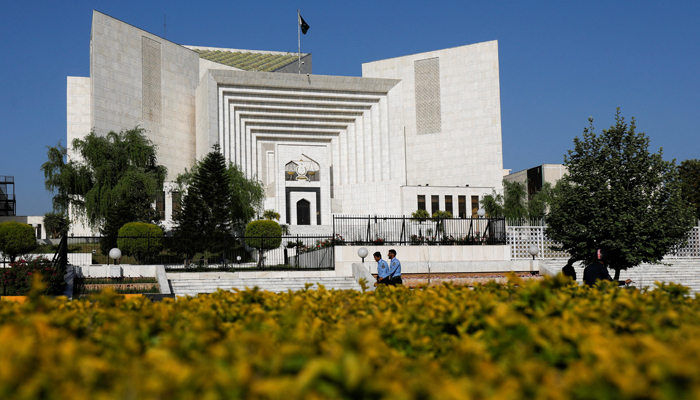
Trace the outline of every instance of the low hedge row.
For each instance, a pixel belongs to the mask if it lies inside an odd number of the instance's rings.
[[[413,290],[389,287],[370,292],[312,290],[277,294],[250,289],[154,303],[146,299],[129,299],[107,292],[87,300],[69,301],[60,297],[53,300],[33,295],[23,304],[0,302],[0,398],[51,399],[241,399],[691,399],[700,396],[700,300],[685,296],[687,289],[665,284],[650,292],[614,288],[605,284],[595,289],[580,287],[563,278],[523,281],[513,275],[507,285],[491,283],[473,289],[447,286]]]

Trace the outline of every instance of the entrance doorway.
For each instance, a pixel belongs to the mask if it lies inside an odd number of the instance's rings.
[[[296,207],[297,221],[297,225],[310,225],[310,202],[304,199],[302,199],[297,202]]]

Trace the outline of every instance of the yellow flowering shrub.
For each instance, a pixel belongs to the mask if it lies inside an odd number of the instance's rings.
[[[418,289],[383,287],[374,292],[312,290],[278,294],[250,289],[153,303],[146,298],[128,299],[109,291],[73,302],[61,297],[53,299],[40,296],[38,286],[25,303],[0,302],[0,399],[384,399],[700,399],[700,302],[686,295],[687,289],[673,285],[662,285],[650,292],[614,288],[606,284],[594,289],[580,287],[561,277],[524,281],[513,275],[507,285],[492,283],[472,289],[448,286]]]

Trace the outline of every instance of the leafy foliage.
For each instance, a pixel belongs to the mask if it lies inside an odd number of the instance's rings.
[[[700,160],[696,159],[682,161],[679,168],[680,179],[682,183],[682,191],[683,195],[692,205],[694,209],[696,219],[700,220]]]
[[[44,287],[42,293],[48,295],[60,295],[64,294],[65,284],[64,278],[66,271],[58,266],[52,265],[51,261],[43,257],[39,257],[28,261],[23,260],[10,264],[11,268],[4,269],[0,276],[2,282],[4,295],[27,295],[32,287],[32,282],[38,275],[44,283]]]
[[[11,221],[0,223],[0,251],[10,258],[10,262],[14,262],[18,256],[27,254],[37,247],[35,231],[33,227],[27,224]]]
[[[282,229],[277,222],[269,220],[259,220],[257,221],[253,221],[248,224],[245,231],[246,243],[249,247],[255,248],[259,253],[258,267],[262,267],[264,260],[264,251],[271,250],[278,248],[281,244]]]
[[[553,201],[556,191],[549,183],[543,184],[542,189],[529,198],[527,193],[526,186],[518,182],[511,182],[503,179],[504,192],[502,195],[495,192],[482,198],[481,204],[489,217],[504,217],[510,220],[538,219],[546,217],[549,205]]]
[[[644,133],[637,133],[634,117],[628,126],[617,110],[615,124],[599,135],[595,135],[592,118],[588,128],[584,129],[583,138],[574,138],[574,147],[564,159],[569,173],[559,182],[560,190],[553,203],[548,219],[547,235],[562,244],[562,248],[576,260],[584,260],[590,257],[597,248],[605,248],[609,251],[610,267],[616,271],[615,279],[619,279],[619,272],[644,262],[653,263],[660,261],[666,253],[674,247],[683,243],[694,221],[692,211],[682,196],[677,167],[674,162],[663,161],[661,149],[658,153],[648,153],[649,139]]]
[[[41,167],[44,173],[46,190],[54,192],[53,202],[54,212],[67,213],[70,206],[71,211],[93,228],[101,227],[114,207],[120,208],[120,221],[108,224],[111,230],[104,230],[103,234],[114,235],[123,223],[135,221],[146,222],[155,222],[159,220],[159,215],[153,206],[157,194],[162,190],[167,171],[164,166],[158,165],[155,146],[144,136],[142,128],[138,127],[117,133],[112,131],[105,136],[99,136],[93,131],[83,139],[75,139],[72,144],[77,157],[66,162],[67,149],[59,144],[55,147],[48,147],[47,160]]]
[[[272,219],[279,221],[281,216],[280,215],[280,214],[273,210],[265,210],[263,214],[263,218],[269,220],[274,220]]]
[[[119,238],[117,242],[118,247],[124,255],[133,256],[138,263],[143,263],[163,250],[163,231],[158,225],[136,222],[132,222],[124,225],[118,232]]]
[[[70,226],[70,221],[68,217],[65,213],[48,212],[44,214],[43,224],[46,231],[51,238],[58,238],[68,233]]]
[[[230,163],[226,166],[225,158],[220,153],[219,145],[215,145],[213,150],[201,161],[195,164],[190,170],[178,175],[175,181],[175,190],[185,194],[180,214],[185,214],[178,218],[175,218],[176,222],[187,220],[192,222],[199,217],[195,211],[186,211],[187,196],[192,188],[196,187],[196,198],[190,199],[190,210],[202,206],[202,200],[205,205],[212,201],[207,198],[214,197],[213,193],[203,197],[202,188],[208,184],[200,181],[203,177],[201,170],[205,162],[210,158],[209,163],[218,162],[216,175],[210,177],[216,180],[219,189],[228,188],[228,195],[216,194],[226,203],[220,203],[227,206],[230,214],[226,220],[232,230],[238,232],[244,231],[246,224],[253,220],[262,207],[265,196],[264,188],[261,182],[254,178],[248,179],[238,166]],[[225,175],[220,172],[222,163],[225,167]]]
[[[433,220],[437,221],[437,220],[445,218],[453,218],[452,213],[448,211],[439,210],[435,212],[432,215]]]
[[[112,399],[226,398],[231,399],[595,399],[693,399],[700,390],[700,343],[696,340],[700,331],[700,301],[683,296],[684,289],[674,285],[659,285],[654,291],[622,290],[606,285],[591,289],[580,287],[563,278],[523,281],[513,277],[506,286],[493,283],[473,288],[445,286],[412,290],[405,288],[381,288],[373,292],[306,290],[290,293],[263,292],[256,288],[153,303],[147,299],[128,299],[108,291],[84,300],[35,298],[23,303],[0,302],[0,354],[9,366],[0,370],[0,394],[1,398]]]
[[[430,218],[430,213],[426,210],[424,210],[420,209],[422,210],[417,210],[412,213],[411,215],[412,219],[421,222],[426,220]]]

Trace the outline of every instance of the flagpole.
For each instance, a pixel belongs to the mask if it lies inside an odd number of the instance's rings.
[[[301,32],[300,15],[300,11],[299,9],[297,10],[298,14],[297,24],[298,26],[298,73],[300,74],[301,65],[300,54],[300,47],[301,49],[300,42]]]

